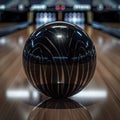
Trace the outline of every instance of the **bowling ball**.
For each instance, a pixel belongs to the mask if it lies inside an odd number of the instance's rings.
[[[59,22],[54,22],[46,24],[42,26],[33,32],[28,39],[25,44],[23,52],[23,63],[24,69],[28,79],[33,86],[38,90],[46,95],[50,97],[57,98],[62,98],[71,96],[77,93],[85,87],[91,79],[94,73],[96,64],[96,52],[93,43],[87,34],[82,29],[75,25],[66,22],[62,22],[58,21]]]

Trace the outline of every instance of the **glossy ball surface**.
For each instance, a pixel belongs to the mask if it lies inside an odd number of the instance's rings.
[[[74,95],[85,87],[91,79],[94,73],[96,64],[96,53],[95,48],[92,41],[91,41],[89,37],[83,30],[76,26],[72,24],[64,22],[54,22],[45,25],[39,28],[34,32],[32,33],[26,42],[23,52],[23,64],[25,71],[26,74],[30,82],[35,88],[43,93],[48,96],[56,98],[68,97]]]

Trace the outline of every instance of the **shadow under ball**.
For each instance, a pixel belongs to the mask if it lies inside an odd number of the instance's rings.
[[[96,53],[95,48],[92,41],[90,39],[88,35],[80,28],[79,27],[69,23],[65,22],[57,21],[59,22],[54,22],[44,25],[36,30],[36,31],[32,33],[26,42],[23,52],[23,63],[24,69],[28,79],[33,86],[38,90],[46,95],[50,97],[57,98],[69,97],[77,93],[81,90],[86,86],[93,76],[95,70],[96,62]]]

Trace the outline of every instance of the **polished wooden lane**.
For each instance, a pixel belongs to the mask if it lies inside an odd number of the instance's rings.
[[[35,26],[30,26],[30,27],[16,32],[7,36],[0,38],[0,120],[37,120],[41,119],[48,120],[54,114],[54,119],[59,119],[61,120],[60,114],[63,115],[65,120],[71,119],[78,119],[81,117],[82,120],[120,120],[120,114],[119,116],[120,110],[120,69],[120,40],[107,34],[100,31],[94,29],[89,26],[85,26],[85,30],[89,35],[93,41],[96,47],[97,53],[97,65],[95,73],[93,78],[86,88],[76,95],[71,97],[75,102],[69,102],[73,105],[73,109],[75,105],[71,103],[76,102],[80,104],[85,107],[81,107],[74,109],[70,110],[68,103],[67,111],[65,107],[65,109],[59,110],[59,108],[53,109],[41,107],[37,106],[33,111],[33,108],[47,98],[47,97],[43,95],[38,93],[28,82],[24,73],[22,65],[22,52],[25,42],[31,33],[35,30]],[[56,101],[48,102],[48,106],[55,104],[58,104],[54,102]],[[44,116],[39,117],[38,118],[39,114]],[[74,114],[78,112],[80,114]],[[72,115],[70,119],[70,114]],[[86,107],[87,109],[83,108]]]

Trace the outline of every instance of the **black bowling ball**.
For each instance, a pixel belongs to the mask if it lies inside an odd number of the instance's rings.
[[[35,88],[43,93],[48,96],[56,98],[68,97],[73,95],[77,93],[85,87],[91,79],[94,73],[96,64],[96,53],[95,48],[92,41],[90,39],[88,35],[80,28],[72,24],[58,21],[59,22],[55,22],[44,25],[36,30],[36,31],[32,33],[26,42],[23,52],[23,64],[25,71],[26,74],[30,82]]]

